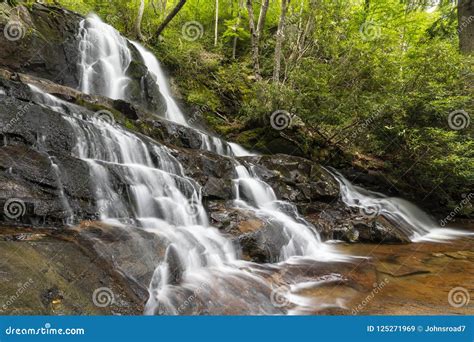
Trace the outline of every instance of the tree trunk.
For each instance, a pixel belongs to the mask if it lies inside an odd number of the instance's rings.
[[[259,57],[259,49],[258,38],[256,29],[255,24],[252,0],[247,0],[247,8],[249,16],[249,27],[251,36],[252,56],[253,66],[255,78],[259,81],[261,78],[260,74]]]
[[[260,10],[258,19],[257,26],[255,26],[255,18],[253,9],[252,0],[247,0],[247,8],[249,15],[249,25],[251,36],[252,53],[252,57],[254,69],[255,78],[259,80],[261,79],[259,62],[260,38],[261,38],[265,22],[267,12],[269,5],[269,0],[263,0]]]
[[[141,31],[141,24],[143,17],[145,6],[145,0],[141,0],[139,8],[138,13],[135,24],[135,34],[137,38],[141,41],[145,40],[144,39],[144,38]]]
[[[215,21],[215,33],[214,46],[217,46],[218,38],[218,31],[219,13],[219,0],[216,0]]]
[[[275,55],[274,62],[274,69],[273,78],[274,82],[279,82],[280,76],[281,62],[282,46],[284,35],[285,24],[286,20],[286,16],[290,0],[281,0],[281,11],[280,18],[276,35]]]
[[[269,0],[263,0],[260,11],[259,16],[257,27],[257,37],[259,42],[262,35],[263,30],[265,22],[267,12],[269,5]]]
[[[171,21],[177,14],[185,4],[187,0],[179,0],[178,4],[173,9],[163,21],[158,28],[155,34],[156,38],[156,39],[160,36],[162,32]]]
[[[474,53],[474,0],[458,0],[458,29],[459,43],[460,51],[465,54],[470,54]]]

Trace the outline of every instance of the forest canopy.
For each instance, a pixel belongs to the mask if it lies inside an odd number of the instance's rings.
[[[331,165],[349,165],[367,170],[381,171],[393,187],[421,201],[428,197],[439,205],[454,207],[474,186],[473,102],[473,41],[474,15],[471,1],[359,0],[136,0],[61,0],[54,2],[83,14],[93,11],[130,38],[140,40],[154,51],[173,78],[173,84],[192,120],[203,122],[225,138],[255,150],[298,154]],[[270,117],[276,110],[286,113],[290,119],[284,129],[271,129]]]

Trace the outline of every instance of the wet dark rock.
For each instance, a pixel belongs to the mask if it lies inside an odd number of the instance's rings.
[[[230,184],[229,180],[226,180],[222,178],[208,177],[207,181],[203,189],[203,194],[205,197],[215,199],[213,198],[226,199],[230,199],[232,196],[232,191],[229,191]]]
[[[77,240],[95,255],[100,256],[100,262],[107,265],[117,272],[120,277],[127,285],[135,296],[145,303],[148,298],[148,287],[153,276],[153,272],[158,264],[165,259],[177,261],[173,252],[167,252],[168,241],[162,237],[145,231],[136,227],[121,227],[108,225],[98,222],[84,221],[81,225],[75,228],[77,232]],[[175,273],[175,280],[179,279],[178,274],[180,273]],[[178,262],[174,262],[173,267],[177,266]],[[145,253],[145,251],[153,251],[153,253]]]
[[[14,71],[27,73],[54,81],[56,83],[76,88],[79,84],[77,66],[78,57],[77,52],[77,47],[79,43],[77,33],[81,16],[73,12],[60,8],[38,4],[26,7],[20,5],[13,10],[5,3],[0,4],[5,9],[0,16],[0,29],[2,33],[8,22],[18,22],[22,25],[20,29],[24,34],[23,38],[14,41],[8,40],[5,34],[0,35],[0,64]]]
[[[281,248],[288,243],[283,237],[281,233],[282,227],[275,222],[256,216],[253,212],[245,209],[235,207],[232,201],[212,201],[209,205],[211,223],[225,234],[229,235],[232,239],[237,247],[241,249],[243,258],[249,260],[260,263],[270,262],[274,262],[279,260]]]
[[[380,215],[374,219],[367,222],[355,222],[354,227],[359,233],[359,241],[363,242],[386,243],[407,243],[411,242],[409,237],[404,233],[393,223],[384,217]]]
[[[159,90],[159,88],[156,83],[156,77],[149,72],[135,47],[129,43],[129,48],[132,54],[132,60],[127,70],[127,73],[131,79],[131,81],[125,91],[128,97],[127,99],[129,102],[138,104],[146,110],[153,113],[156,113],[161,116],[164,116],[166,109],[166,103]]]
[[[168,264],[169,270],[169,278],[168,280],[170,284],[175,285],[180,285],[184,271],[179,257],[178,252],[174,246],[170,245],[166,250],[164,261]]]
[[[301,208],[306,217],[317,229],[323,239],[330,239],[341,240],[349,242],[393,243],[410,243],[410,237],[406,235],[400,224],[391,221],[381,215],[373,217],[361,217],[358,210],[354,210],[347,207],[342,201],[338,200],[330,204],[322,203],[315,203]]]
[[[279,154],[277,155],[268,155],[252,157],[247,157],[239,158],[244,162],[257,165],[254,170],[259,177],[273,187],[276,193],[277,197],[294,202],[309,202],[316,201],[329,202],[336,199],[339,194],[339,185],[332,175],[318,164],[303,158],[292,156]]]
[[[24,214],[14,219],[13,222],[18,222],[42,225],[49,225],[62,224],[70,214],[66,209],[58,187],[58,177],[53,169],[49,156],[46,152],[39,152],[25,146],[7,146],[0,148],[0,171],[4,171],[0,175],[0,180],[3,184],[0,188],[0,198],[4,202],[10,199],[16,199],[25,204],[25,210]],[[87,165],[82,161],[63,155],[54,157],[61,169],[60,179],[69,204],[76,214],[86,216],[91,215],[95,212],[92,188]],[[3,219],[8,219],[3,211]]]

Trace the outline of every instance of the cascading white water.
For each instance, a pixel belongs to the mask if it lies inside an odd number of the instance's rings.
[[[187,120],[186,122],[185,116],[173,98],[165,76],[163,71],[158,61],[154,55],[143,47],[141,44],[132,41],[131,43],[136,47],[140,54],[146,66],[151,73],[153,73],[156,78],[157,85],[159,86],[160,91],[164,98],[167,106],[167,111],[166,115],[169,120],[180,124],[187,125]]]
[[[287,243],[282,248],[280,254],[280,261],[284,261],[295,256],[301,256],[313,258],[320,260],[347,260],[346,256],[334,252],[330,246],[321,242],[319,235],[314,227],[300,216],[295,206],[290,203],[278,200],[272,188],[266,183],[258,178],[253,171],[252,166],[248,169],[243,165],[237,162],[235,168],[237,177],[234,181],[234,185],[236,196],[236,203],[255,212],[257,216],[264,218],[280,228],[279,233],[286,239]]]
[[[200,132],[201,136],[201,149],[209,151],[220,155],[227,156],[233,156],[233,151],[227,142],[226,142],[219,138],[207,135],[207,134]]]
[[[332,173],[339,182],[341,190],[341,199],[346,205],[359,209],[362,215],[367,215],[371,216],[382,215],[396,223],[398,228],[402,231],[414,242],[428,241],[437,242],[451,239],[470,234],[460,231],[441,227],[436,221],[415,205],[401,198],[389,197],[383,194],[365,189],[361,187],[354,185],[350,182],[341,174],[335,170],[331,170]]]
[[[89,94],[102,95],[114,99],[126,99],[125,89],[131,79],[126,74],[127,69],[132,59],[127,40],[123,37],[112,27],[102,22],[98,16],[92,14],[80,22],[79,34],[80,40],[79,46],[80,56],[80,60],[78,64],[80,69],[80,88],[82,92]]]
[[[59,191],[59,195],[65,212],[67,216],[65,222],[68,225],[72,225],[74,221],[74,213],[68,201],[64,191],[64,187],[62,182],[61,179],[61,172],[59,167],[55,161],[53,157],[50,156],[48,157],[51,163],[51,165],[56,177],[56,180]]]
[[[106,96],[115,99],[127,99],[126,89],[131,79],[127,76],[127,69],[131,62],[132,55],[128,43],[132,44],[136,48],[149,72],[155,77],[157,85],[166,103],[166,118],[171,121],[188,126],[186,118],[173,97],[166,78],[157,58],[140,44],[133,41],[128,41],[117,31],[112,27],[102,22],[98,16],[91,14],[80,23],[79,35],[81,40],[79,45],[80,55],[79,67],[80,71],[80,90],[86,93]],[[199,131],[202,137],[201,148],[222,155],[232,155],[232,150],[227,143],[220,139]]]
[[[250,156],[254,156],[257,155],[247,150],[238,144],[234,143],[228,143],[231,149],[233,154],[235,157]]]
[[[182,165],[171,154],[169,149],[143,137],[138,136],[118,126],[90,117],[86,120],[76,114],[80,108],[35,88],[36,94],[35,101],[62,114],[74,132],[77,139],[72,154],[88,164],[94,185],[98,211],[101,221],[126,229],[143,229],[158,236],[168,243],[168,249],[162,262],[156,266],[149,288],[150,297],[145,310],[147,314],[163,313],[170,314],[184,313],[188,308],[182,307],[183,297],[198,292],[202,301],[216,312],[226,307],[226,303],[241,301],[242,307],[246,306],[246,313],[269,314],[282,312],[271,304],[268,285],[260,276],[252,274],[253,266],[238,260],[238,252],[231,241],[220,234],[217,229],[209,226],[207,216],[201,201],[200,186],[192,179],[185,176]],[[249,286],[258,290],[248,298],[235,299],[243,286]],[[173,267],[179,267],[182,273],[180,283],[176,285],[170,275],[173,271],[169,261],[174,258]],[[143,254],[156,252],[143,250]],[[216,288],[216,280],[222,288]],[[244,264],[245,270],[240,269]]]
[[[184,113],[183,113],[174,99],[171,93],[170,87],[158,60],[153,54],[140,44],[134,41],[130,42],[134,45],[140,54],[146,67],[156,78],[156,82],[160,91],[164,98],[167,106],[167,111],[166,116],[168,120],[187,126],[189,126]],[[214,137],[196,129],[196,130],[201,136],[201,149],[216,153],[222,155],[233,156],[233,151],[229,144],[218,137]]]

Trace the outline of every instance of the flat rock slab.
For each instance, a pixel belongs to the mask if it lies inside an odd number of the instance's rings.
[[[12,233],[0,234],[0,281],[2,285],[2,290],[0,294],[0,311],[2,315],[109,315],[113,314],[122,315],[138,315],[143,313],[143,307],[106,269],[102,267],[99,260],[82,249],[75,243],[57,238],[44,234],[25,232]]]
[[[468,237],[441,243],[421,243],[406,245],[381,245],[375,246],[368,244],[338,245],[341,250],[347,253],[370,257],[377,270],[378,278],[383,277],[387,279],[386,284],[382,289],[365,301],[367,305],[362,305],[356,314],[370,315],[374,314],[387,315],[474,315],[474,265],[473,261],[474,247],[474,238]]]

